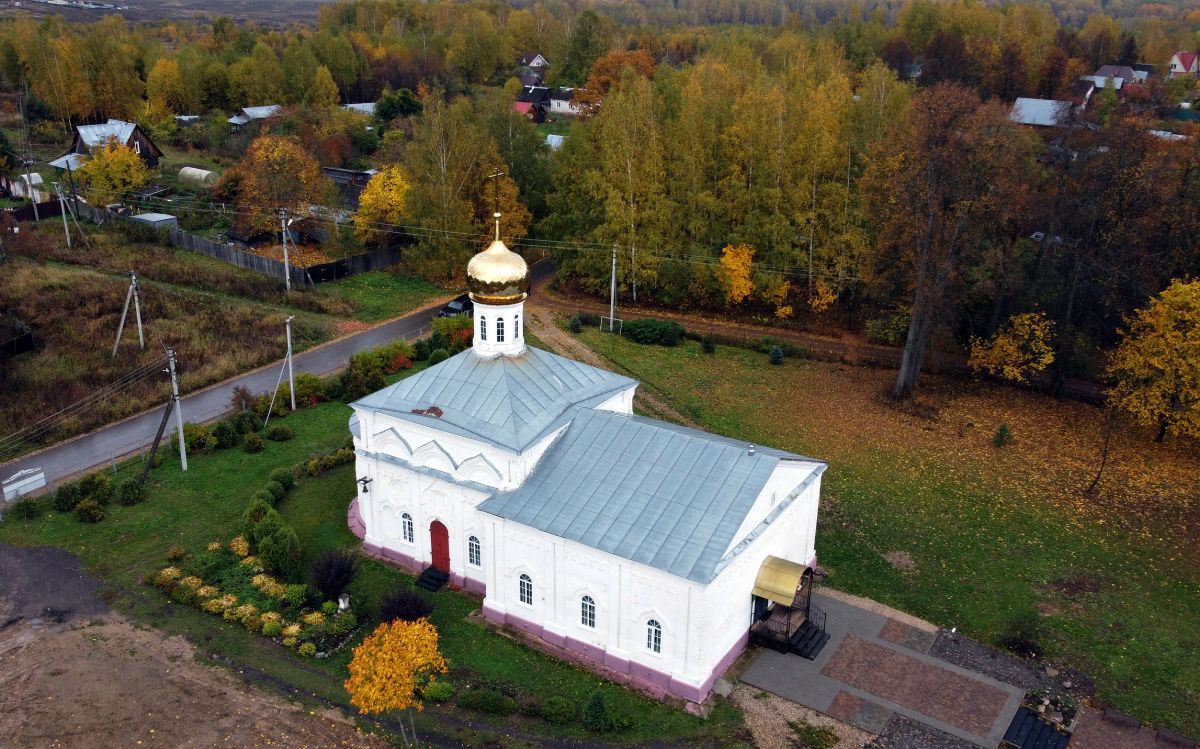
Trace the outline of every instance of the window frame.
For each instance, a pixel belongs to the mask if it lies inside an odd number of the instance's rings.
[[[488,340],[487,335],[487,320],[486,315],[479,315],[479,332],[480,340],[485,342]]]
[[[662,654],[663,627],[659,621],[653,618],[646,621],[646,650],[650,652],[658,655]]]
[[[518,579],[519,585],[519,601],[521,605],[532,607],[534,599],[533,586],[532,578],[526,573],[521,573]]]
[[[482,545],[480,539],[473,534],[468,536],[467,543],[467,557],[468,565],[477,568],[481,568],[482,564]]]
[[[503,316],[498,315],[496,319],[495,334],[495,343],[505,343],[505,329]]]
[[[415,524],[413,516],[407,512],[403,512],[400,517],[402,528],[402,542],[412,545],[415,544]]]
[[[594,598],[586,594],[580,598],[580,625],[590,629],[596,629],[596,606]]]

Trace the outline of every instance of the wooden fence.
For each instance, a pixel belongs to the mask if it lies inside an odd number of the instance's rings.
[[[61,216],[63,211],[58,199],[34,204],[28,204],[7,210],[17,222],[25,222]]]
[[[238,267],[284,281],[284,265],[282,261],[257,255],[232,244],[213,241],[176,228],[171,228],[162,233],[167,243],[172,246],[206,255]],[[293,287],[301,287],[309,282],[316,283],[328,282],[371,271],[388,268],[400,262],[403,248],[392,248],[375,252],[356,255],[337,261],[309,266],[305,268],[292,264],[288,270]],[[74,202],[78,215],[98,224],[114,219],[129,220],[78,200]]]

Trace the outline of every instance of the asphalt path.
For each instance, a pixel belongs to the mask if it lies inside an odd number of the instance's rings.
[[[62,480],[144,450],[151,444],[162,418],[163,405],[87,434],[0,465],[0,479],[6,479],[24,469],[44,470],[47,486],[52,487]],[[422,309],[365,331],[342,338],[296,355],[293,364],[295,372],[325,376],[344,368],[350,355],[400,339],[413,339],[428,331],[440,305]],[[200,423],[216,420],[228,412],[235,387],[243,386],[254,392],[268,392],[274,389],[283,363],[282,359],[274,363],[185,396],[180,401],[185,421]],[[553,274],[553,268],[548,261],[533,264],[531,278],[535,282]]]

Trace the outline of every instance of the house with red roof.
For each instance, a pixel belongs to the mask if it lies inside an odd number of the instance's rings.
[[[1179,51],[1172,56],[1169,67],[1169,77],[1178,77],[1190,75],[1197,75],[1200,71],[1200,53],[1187,51]]]

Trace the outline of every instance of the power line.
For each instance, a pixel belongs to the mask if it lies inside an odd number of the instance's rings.
[[[66,420],[80,414],[118,394],[132,388],[160,372],[167,357],[160,357],[153,362],[138,368],[59,411],[0,439],[0,455],[12,452],[21,445],[35,442],[59,426]]]
[[[483,233],[434,228],[375,221],[355,222],[378,233],[421,239],[459,239],[464,241],[479,242],[485,238]],[[178,207],[183,205],[189,210],[214,214],[248,217],[254,215],[262,215],[279,209],[266,206],[231,206],[220,204],[221,208],[195,202],[173,201],[161,198],[131,195],[127,200],[151,207]],[[585,241],[526,238],[510,239],[510,245],[531,249],[600,254],[610,254],[613,245]],[[758,263],[753,266],[755,270],[803,279],[812,277],[840,282],[857,282],[863,280],[856,274],[847,274],[818,269],[794,268]],[[640,253],[642,257],[660,261],[667,260],[711,267],[720,267],[720,259],[665,252],[646,252],[644,245]],[[622,246],[618,243],[619,250],[634,252],[634,245]]]

